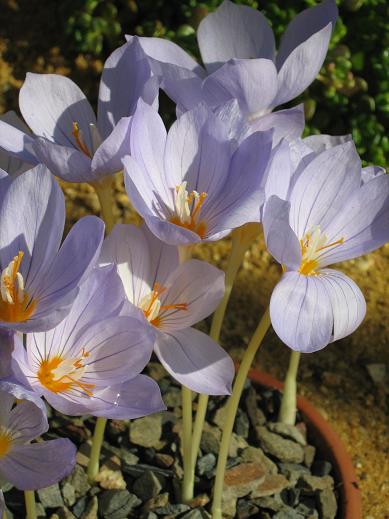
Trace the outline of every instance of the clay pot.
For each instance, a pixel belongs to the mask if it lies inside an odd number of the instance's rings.
[[[361,495],[359,488],[357,479],[352,462],[341,440],[328,423],[309,401],[305,398],[300,396],[297,401],[297,406],[307,426],[309,436],[312,440],[312,444],[316,446],[318,452],[322,454],[324,458],[332,463],[336,478],[340,483],[338,488],[341,498],[339,503],[339,511],[338,516],[342,519],[363,519]],[[263,386],[282,390],[283,384],[267,373],[252,369],[249,374],[249,377],[253,382]]]

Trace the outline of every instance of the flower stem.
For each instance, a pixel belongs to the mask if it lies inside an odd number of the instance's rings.
[[[102,220],[104,220],[106,227],[106,234],[110,233],[114,225],[113,207],[114,203],[113,190],[113,177],[109,176],[99,181],[93,182],[91,184],[95,190],[100,203]]]
[[[286,424],[295,425],[297,404],[297,377],[298,369],[301,353],[296,351],[291,351],[288,369],[284,383],[283,395],[278,418],[278,421]]]
[[[103,441],[104,437],[105,428],[107,423],[107,419],[101,417],[97,417],[96,421],[92,443],[89,462],[87,472],[88,478],[90,482],[94,482],[96,476],[99,471],[99,460]]]
[[[226,271],[225,282],[225,290],[223,298],[219,304],[213,316],[210,333],[210,337],[218,343],[225,314],[237,273],[242,263],[245,253],[259,232],[259,226],[256,224],[248,224],[233,231],[231,250]],[[209,396],[201,393],[199,397],[194,427],[192,441],[192,449],[193,465],[195,465],[200,445],[206,414],[208,404]]]
[[[248,373],[255,356],[270,325],[270,318],[269,309],[267,309],[260,321],[253,335],[244,355],[235,380],[232,393],[227,403],[226,418],[222,435],[218,458],[214,488],[214,493],[212,509],[212,515],[213,519],[222,519],[222,499],[224,480],[229,448],[234,424],[239,403]]]
[[[183,428],[182,439],[183,437],[183,458],[184,474],[182,486],[182,502],[185,503],[193,499],[194,483],[194,467],[192,466],[193,462],[191,447],[192,435],[192,391],[186,387],[182,385],[182,406]]]
[[[35,495],[34,491],[33,491],[28,490],[24,491],[25,502],[26,514],[26,519],[37,519],[36,508],[35,499]]]

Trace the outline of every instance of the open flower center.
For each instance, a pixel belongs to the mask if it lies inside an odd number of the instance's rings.
[[[186,188],[188,183],[185,181],[175,188],[175,213],[170,220],[170,222],[190,230],[199,235],[202,239],[205,237],[206,227],[205,222],[200,217],[202,207],[207,195],[206,193],[199,193],[196,191],[188,192]]]
[[[0,320],[7,322],[22,322],[28,320],[34,311],[36,306],[36,301],[32,300],[24,288],[24,280],[22,275],[19,271],[24,252],[19,251],[18,255],[13,258],[6,268],[2,270],[0,281],[0,291],[1,295],[0,302]]]
[[[102,142],[102,140],[98,130],[95,124],[91,123],[89,125],[90,134],[91,136],[93,149],[91,151],[85,142],[84,135],[77,122],[73,122],[72,131],[76,144],[80,151],[86,155],[87,157],[91,158],[96,150]]]
[[[8,454],[12,446],[13,435],[11,431],[3,426],[0,426],[0,459]]]
[[[166,287],[162,287],[156,282],[153,289],[150,293],[145,295],[140,301],[139,306],[143,311],[145,316],[149,322],[153,325],[157,327],[161,325],[162,317],[162,313],[169,310],[186,311],[188,306],[187,303],[181,303],[170,305],[161,305],[160,297],[162,293],[166,291]]]
[[[299,270],[300,274],[309,275],[317,274],[316,270],[320,265],[320,261],[325,252],[344,243],[344,237],[334,242],[328,243],[328,238],[326,234],[322,233],[319,226],[314,226],[311,230],[307,232],[303,239],[300,240],[300,243],[302,255],[302,261]]]
[[[67,392],[71,390],[80,390],[89,396],[93,396],[92,389],[96,386],[81,381],[87,367],[83,361],[90,355],[83,348],[78,357],[74,358],[64,358],[58,355],[42,360],[37,375],[37,377],[41,384],[49,390],[55,393],[60,393]]]

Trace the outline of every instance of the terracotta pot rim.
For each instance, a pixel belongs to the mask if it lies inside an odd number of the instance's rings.
[[[361,495],[356,474],[350,457],[345,448],[344,444],[328,423],[310,402],[306,398],[299,396],[297,402],[298,409],[303,416],[304,420],[308,427],[309,432],[315,436],[319,436],[322,441],[321,448],[328,453],[329,458],[333,464],[335,471],[341,483],[339,490],[341,495],[341,502],[340,517],[343,519],[363,519],[362,512],[362,504]],[[254,382],[260,385],[277,389],[282,390],[283,384],[269,374],[252,368],[249,373],[249,378]]]

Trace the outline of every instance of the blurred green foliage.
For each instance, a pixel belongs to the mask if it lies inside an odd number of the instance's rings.
[[[307,124],[305,134],[318,133],[343,134],[352,132],[357,148],[365,163],[372,163],[385,166],[389,153],[389,140],[385,132],[389,117],[389,5],[387,0],[339,0],[340,16],[331,43],[327,58],[318,78],[300,98],[305,102]],[[116,47],[121,44],[125,33],[166,38],[173,40],[199,59],[196,38],[196,29],[202,18],[219,5],[222,0],[84,0],[80,1],[63,2],[66,30],[70,51],[87,53],[104,58]],[[283,0],[282,5],[276,0],[237,0],[235,1],[259,9],[268,17],[278,41],[290,20],[303,9],[316,4],[316,0]]]

